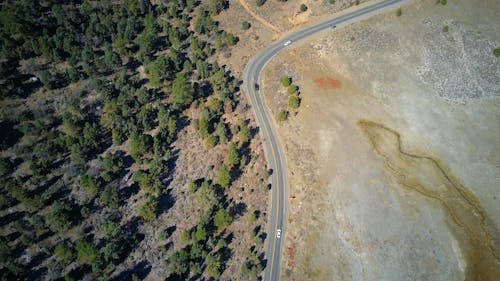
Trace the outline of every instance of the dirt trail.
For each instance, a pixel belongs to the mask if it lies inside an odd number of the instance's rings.
[[[264,19],[251,10],[247,3],[243,0],[238,0],[238,1],[247,12],[258,21],[267,27],[280,34],[281,30]]]

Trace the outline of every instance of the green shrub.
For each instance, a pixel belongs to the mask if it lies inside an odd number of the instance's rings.
[[[180,234],[180,241],[184,243],[185,243],[189,242],[191,238],[190,236],[190,232],[187,230],[183,230]]]
[[[188,189],[191,194],[194,194],[198,189],[198,185],[196,181],[192,181],[189,185]]]
[[[449,30],[449,26],[447,25],[446,24],[443,28],[443,32],[448,32]]]
[[[402,11],[401,8],[397,8],[399,9],[396,11],[396,16],[399,17],[402,15]]]
[[[300,104],[300,97],[296,94],[289,96],[289,99],[288,104],[291,108],[295,109],[299,108]]]
[[[308,7],[304,4],[301,4],[300,7],[300,11],[303,12],[307,11]]]
[[[500,48],[495,48],[497,49],[494,49],[493,54],[494,52],[495,57],[500,57]]]
[[[227,211],[223,209],[219,209],[215,215],[214,218],[214,223],[218,230],[220,231],[230,225],[233,220],[232,216]]]
[[[138,214],[146,221],[148,222],[152,221],[157,218],[156,217],[157,209],[158,205],[157,200],[150,196],[148,196],[144,202],[139,206]]]
[[[213,148],[217,144],[217,140],[215,136],[211,135],[208,135],[205,141],[206,141],[206,146],[207,144],[208,148]]]
[[[251,24],[249,22],[245,21],[243,21],[242,24],[242,29],[244,30],[248,30],[251,26]]]
[[[101,194],[100,198],[102,203],[106,206],[112,209],[116,209],[119,207],[120,201],[119,195],[117,189],[114,187],[109,186],[105,188]]]
[[[240,162],[240,157],[237,149],[235,144],[234,143],[230,143],[229,145],[228,154],[228,163],[230,167],[234,167],[236,165]]]
[[[79,183],[80,187],[82,187],[85,191],[89,197],[93,198],[97,193],[99,188],[97,182],[93,177],[88,174],[87,174],[80,176]]]
[[[57,261],[61,263],[62,265],[66,265],[70,263],[73,258],[73,253],[71,249],[64,243],[60,244],[58,244],[55,248],[55,254]]]
[[[288,111],[281,111],[278,115],[278,121],[283,121],[287,120],[288,116]]]
[[[80,263],[92,265],[95,265],[99,258],[99,253],[95,246],[91,243],[84,240],[78,240],[76,243],[76,248],[78,259]]]
[[[243,145],[248,144],[251,138],[251,132],[249,127],[245,122],[241,122],[239,128],[239,137],[240,145]]]
[[[287,90],[287,94],[290,95],[296,94],[298,91],[298,87],[299,86],[295,85],[291,84],[293,85],[288,86]]]
[[[221,186],[225,188],[226,188],[230,185],[231,181],[231,177],[230,172],[227,167],[223,164],[220,168],[219,170],[219,174],[217,179],[217,183]]]
[[[292,80],[291,77],[285,75],[280,78],[280,81],[283,87],[287,87],[291,85]]]

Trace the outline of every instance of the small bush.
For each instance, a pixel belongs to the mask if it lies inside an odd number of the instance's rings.
[[[183,230],[180,235],[180,240],[182,243],[186,243],[190,241],[191,237],[190,236],[190,232],[187,230]]]
[[[293,84],[289,86],[288,86],[287,90],[287,94],[290,95],[296,94],[298,91],[299,90],[297,85],[293,85]]]
[[[65,265],[69,264],[73,258],[73,253],[71,249],[64,243],[60,244],[58,244],[55,248],[55,254],[57,261]]]
[[[243,22],[242,23],[242,29],[244,30],[248,30],[251,26],[251,24],[249,22],[245,21]]]
[[[41,82],[46,89],[52,89],[53,84],[51,74],[47,71],[42,71],[39,78]]]
[[[291,108],[295,109],[299,108],[300,104],[300,99],[298,95],[296,94],[289,96],[289,99],[288,104]]]
[[[399,9],[396,11],[396,16],[399,17],[402,15],[402,11],[401,8],[397,8]]]
[[[94,244],[86,241],[84,240],[78,240],[76,243],[76,250],[78,258],[81,264],[86,264],[93,265],[98,261],[100,256],[98,251]]]
[[[286,111],[281,111],[278,115],[278,121],[283,121],[287,120],[288,116],[288,112]]]
[[[500,48],[496,48],[493,52],[495,56],[496,57],[500,57]]]
[[[207,144],[208,148],[214,148],[217,143],[217,139],[212,135],[208,135],[205,141],[206,141],[206,146]]]
[[[333,5],[334,3],[335,5],[335,0],[328,0],[329,3]]]
[[[301,4],[300,7],[300,11],[303,12],[307,11],[308,7],[304,4]]]
[[[256,5],[259,7],[265,4],[266,0],[256,0]]]
[[[290,85],[292,81],[291,77],[285,75],[280,78],[280,81],[283,87],[287,87],[290,86]]]
[[[449,26],[447,25],[446,24],[443,28],[443,32],[448,32],[449,30]]]
[[[146,222],[150,222],[156,219],[157,213],[158,203],[156,199],[152,197],[148,196],[144,202],[140,205],[138,210],[139,216],[141,216]]]

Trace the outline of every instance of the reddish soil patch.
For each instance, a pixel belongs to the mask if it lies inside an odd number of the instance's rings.
[[[327,77],[323,78],[318,78],[313,81],[320,87],[324,89],[331,88],[340,88],[341,86],[341,82],[338,80],[334,78],[330,78]]]
[[[296,252],[295,246],[291,245],[293,246],[288,247],[289,253],[288,265],[288,269],[291,271],[293,271],[295,264],[294,260],[295,256],[295,252]]]

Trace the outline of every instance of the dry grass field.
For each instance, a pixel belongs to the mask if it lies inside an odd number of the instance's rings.
[[[500,30],[497,18],[499,10],[495,2],[449,1],[444,5],[429,1],[415,1],[401,9],[401,17],[394,11],[345,27],[292,47],[269,64],[261,88],[275,117],[283,110],[288,110],[286,89],[280,84],[279,78],[287,74],[300,88],[301,105],[296,115],[292,113],[287,121],[279,122],[280,135],[286,150],[291,182],[290,212],[287,224],[283,280],[494,280],[500,275],[498,229],[500,218],[498,181],[500,173],[499,132],[500,63],[492,51],[499,46]]]

